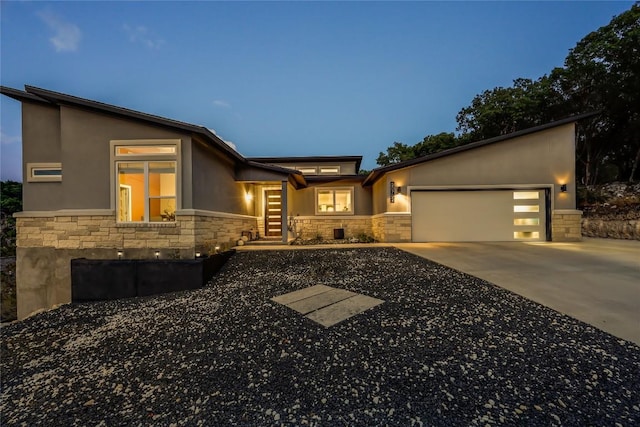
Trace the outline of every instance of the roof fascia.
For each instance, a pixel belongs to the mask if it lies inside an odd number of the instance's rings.
[[[0,86],[0,93],[21,102],[35,102],[39,103],[52,104],[51,102],[45,99],[30,93],[16,89],[4,86]]]

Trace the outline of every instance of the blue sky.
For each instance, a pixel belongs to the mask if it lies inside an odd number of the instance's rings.
[[[364,155],[362,168],[373,169],[378,153],[396,141],[413,144],[429,134],[456,131],[455,114],[485,89],[509,85],[518,77],[536,79],[562,63],[569,50],[588,33],[608,23],[612,17],[632,7],[630,2],[169,2],[1,2],[0,84],[21,89],[28,84],[209,127],[247,156]],[[21,180],[21,131],[19,102],[1,96],[1,179]]]

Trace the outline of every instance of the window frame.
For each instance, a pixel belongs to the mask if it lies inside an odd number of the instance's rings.
[[[27,163],[27,182],[62,182],[62,163]],[[34,172],[41,170],[58,170],[61,172],[59,174],[51,175],[35,175]]]
[[[355,209],[354,186],[341,186],[339,187],[316,187],[314,194],[315,214],[318,215],[336,216],[339,215],[355,215]],[[351,209],[348,211],[341,211],[325,212],[319,210],[318,196],[320,191],[333,191],[333,201],[335,206],[336,191],[350,191]]]
[[[111,182],[112,204],[112,208],[115,212],[116,224],[121,225],[125,224],[128,225],[169,224],[175,224],[175,218],[170,221],[151,221],[149,209],[150,200],[155,199],[171,198],[175,199],[175,212],[182,208],[181,189],[181,140],[168,140],[164,139],[160,140],[152,140],[114,140],[110,141],[111,172],[112,176]],[[144,221],[120,221],[119,193],[120,189],[120,183],[118,169],[120,163],[143,163],[144,171]],[[150,196],[149,191],[149,175],[150,163],[165,162],[174,162],[175,168],[175,196]],[[171,146],[175,146],[174,154],[155,153],[139,154],[118,154],[118,147],[126,147],[136,146],[159,146],[164,147]]]

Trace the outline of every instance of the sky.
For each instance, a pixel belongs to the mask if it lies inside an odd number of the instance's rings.
[[[0,6],[0,84],[22,90],[26,84],[208,127],[246,156],[363,155],[362,169],[374,168],[378,154],[396,141],[414,144],[431,134],[456,131],[456,114],[484,90],[510,86],[515,78],[538,78],[563,65],[564,59],[577,42],[632,6],[633,2],[614,1],[516,2],[366,2],[53,2],[1,1]],[[21,122],[19,101],[0,96],[0,179],[21,180]]]

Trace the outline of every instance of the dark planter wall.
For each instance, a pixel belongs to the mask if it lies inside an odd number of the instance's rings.
[[[71,260],[72,302],[109,300],[151,295],[199,288],[205,285],[210,279],[224,264],[234,252],[230,251],[204,258],[179,260],[97,260],[80,258]]]

